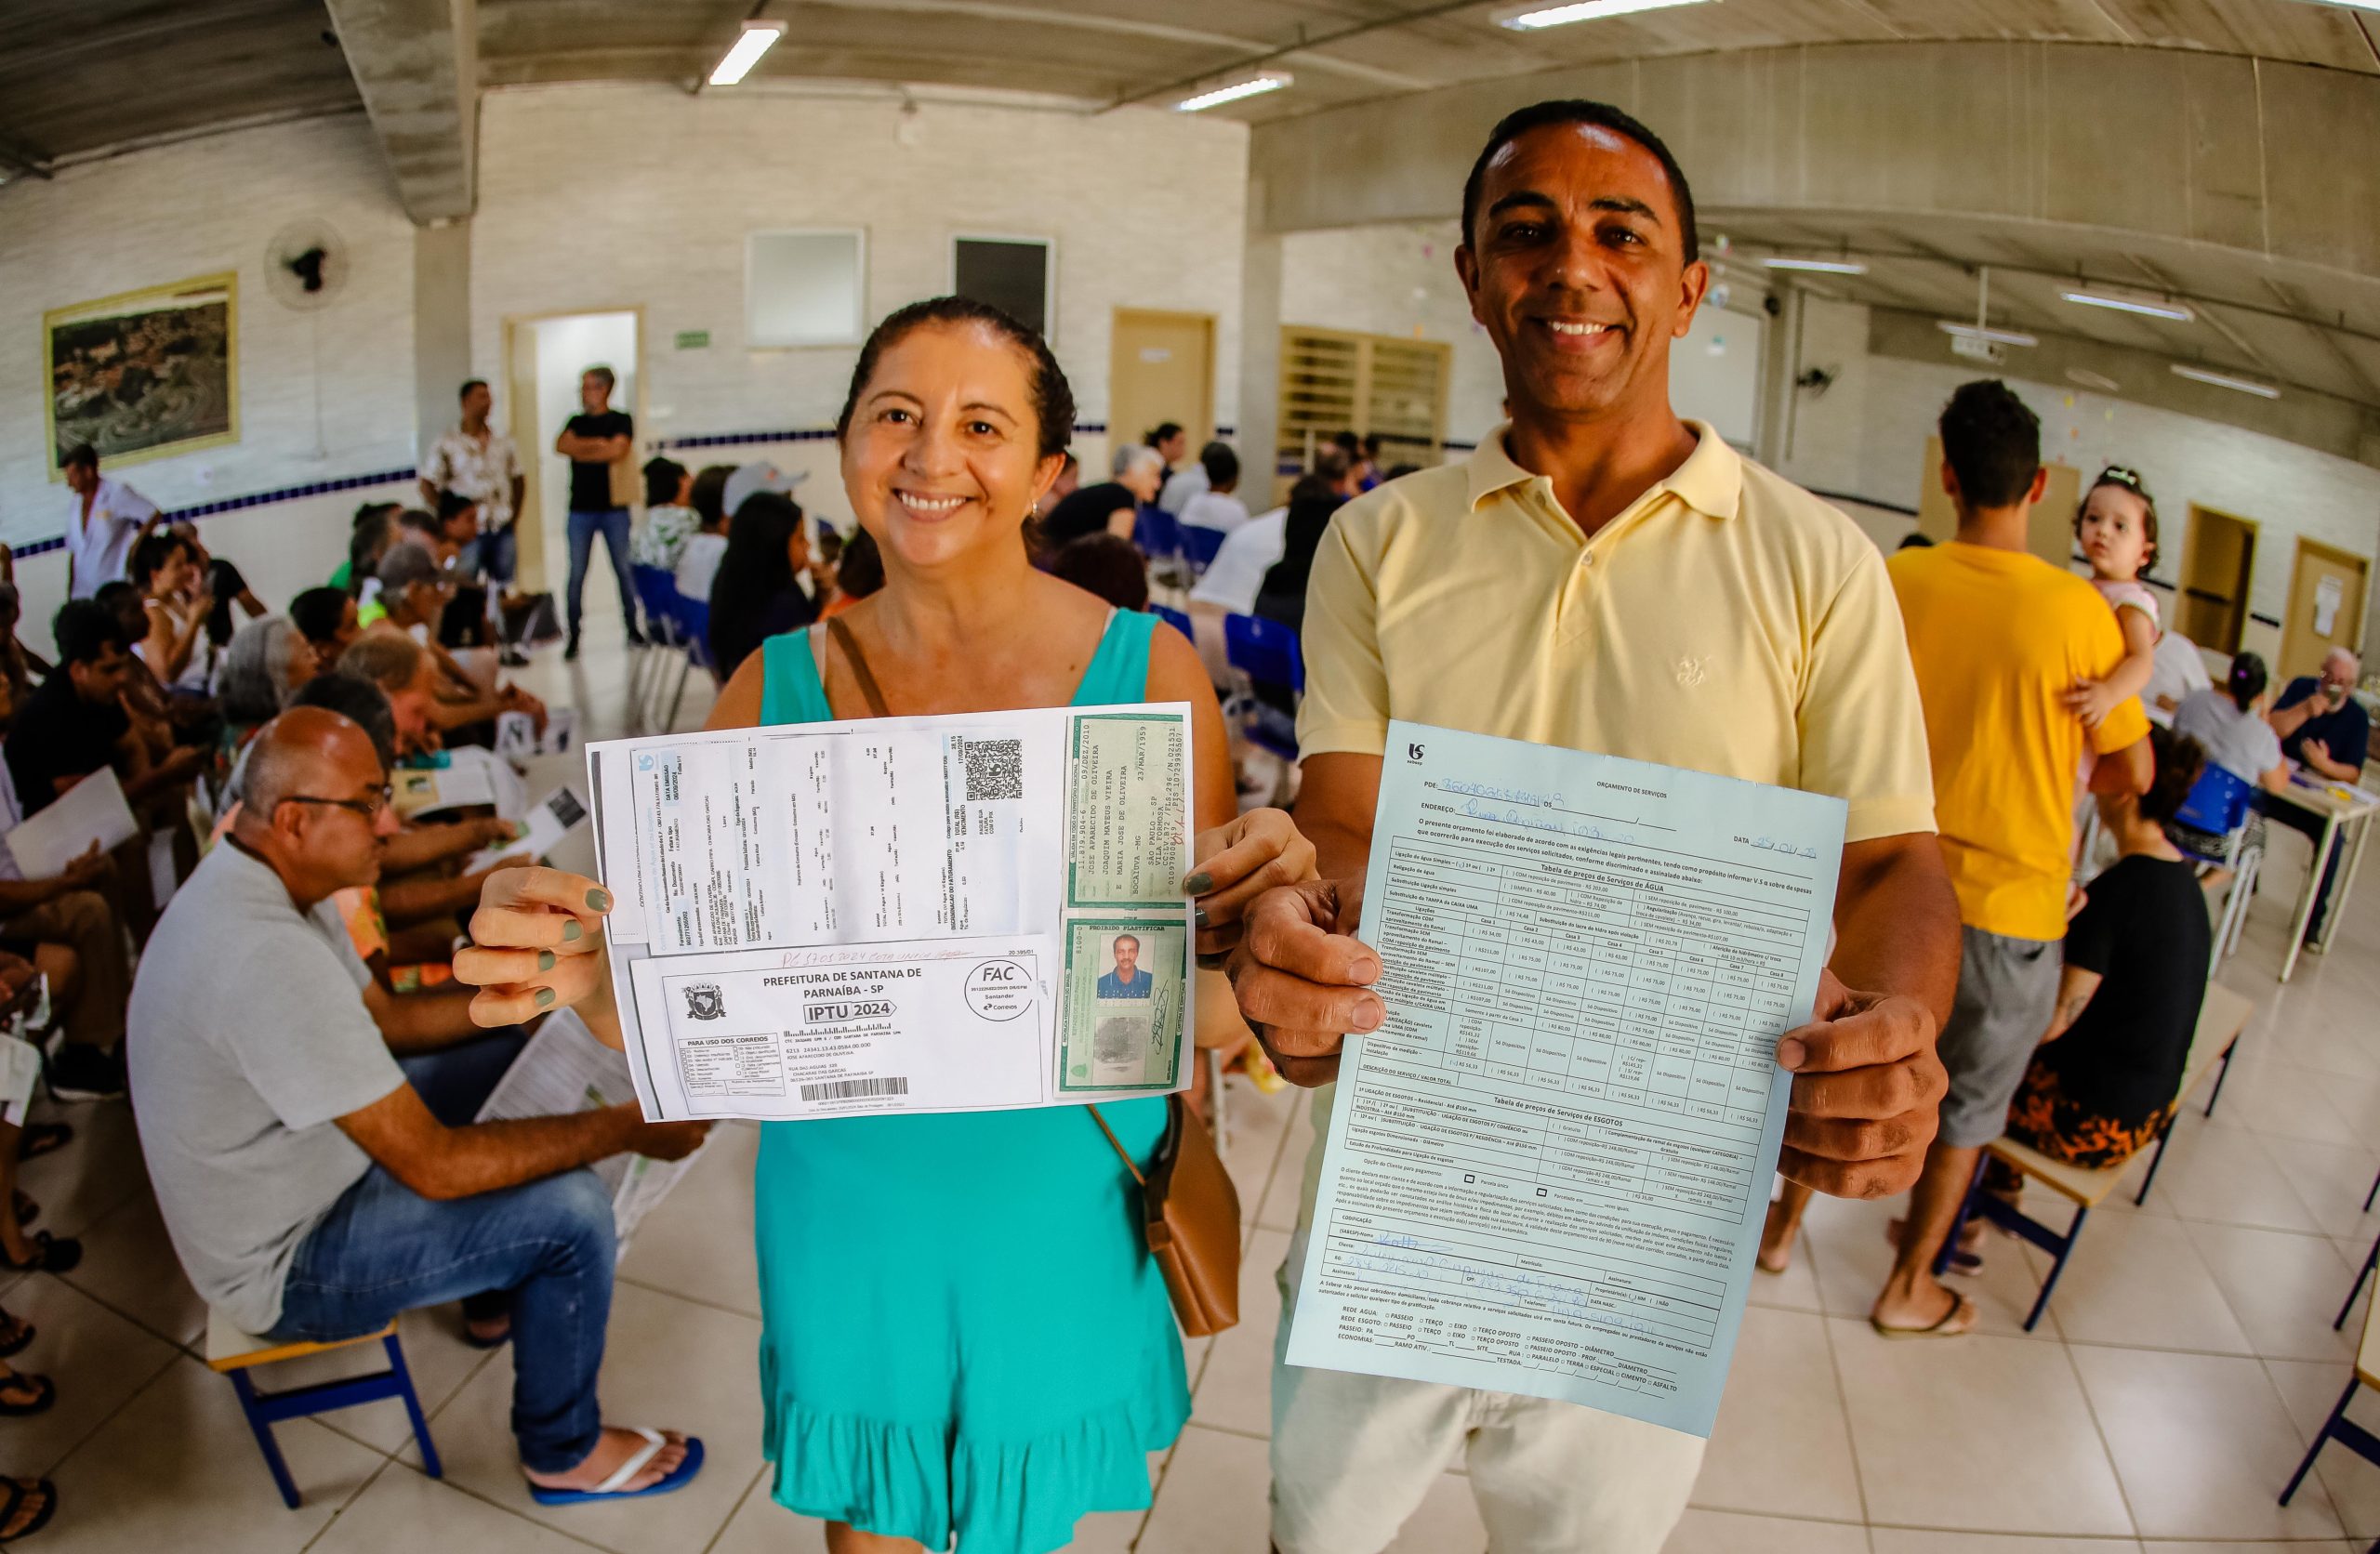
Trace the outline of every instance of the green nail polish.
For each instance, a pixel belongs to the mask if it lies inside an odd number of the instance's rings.
[[[588,908],[597,911],[607,911],[611,903],[607,891],[598,889],[587,891],[586,900]]]
[[[584,937],[584,931],[580,924],[574,919],[565,923],[562,932],[563,942],[575,942]]]
[[[535,1000],[536,1007],[542,1008],[551,1006],[555,1000],[555,991],[549,988],[542,988],[537,990]]]
[[[1213,882],[1210,874],[1202,871],[1190,876],[1184,882],[1184,889],[1186,893],[1194,896],[1206,894],[1213,889]]]
[[[537,969],[542,972],[552,969],[556,964],[556,956],[552,951],[540,951]]]
[[[1210,915],[1205,907],[1196,907],[1194,911],[1194,921],[1197,928],[1203,929],[1210,926]]]

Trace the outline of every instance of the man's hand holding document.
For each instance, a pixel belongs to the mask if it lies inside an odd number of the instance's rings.
[[[972,1111],[1095,1101],[1171,1092],[1188,1084],[1197,926],[1184,887],[1192,852],[1188,706],[1167,704],[830,722],[605,742],[588,747],[603,899],[551,915],[472,925],[489,955],[520,956],[478,977],[489,1006],[546,1007],[503,984],[554,979],[562,958],[602,945],[621,1038],[646,1116],[654,1120],[737,1117],[780,1120],[861,1113]],[[530,923],[552,942],[506,947]]]

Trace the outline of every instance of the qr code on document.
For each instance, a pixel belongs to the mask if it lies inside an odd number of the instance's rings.
[[[966,770],[965,797],[969,803],[1022,799],[1023,796],[1021,740],[970,741],[961,747]]]

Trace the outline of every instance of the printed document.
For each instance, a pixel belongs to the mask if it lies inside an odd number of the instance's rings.
[[[113,770],[103,766],[52,800],[50,804],[7,834],[4,843],[24,877],[35,879],[56,877],[96,842],[104,853],[137,836],[138,829]]]
[[[616,900],[608,926],[614,980],[638,1091],[649,1118],[783,1118],[1047,1106],[1168,1093],[1188,1083],[1195,937],[1183,889],[1190,845],[1188,706],[1162,704],[826,722],[598,743],[588,747],[601,869]]]
[[[481,1121],[572,1114],[636,1100],[630,1069],[623,1054],[600,1041],[575,1010],[563,1009],[548,1017],[490,1094],[476,1120]],[[707,1139],[694,1152],[680,1160],[665,1162],[633,1154],[616,1154],[591,1167],[613,1194],[618,1255],[625,1257],[631,1236],[643,1217],[673,1188],[710,1142]]]
[[[1565,1400],[1706,1437],[1711,1432],[1739,1322],[1783,1127],[1790,1077],[1773,1060],[1777,1039],[1809,1018],[1825,954],[1846,818],[1841,800],[1663,767],[1393,721],[1389,731],[1359,935],[1381,953],[1386,1021],[1374,1034],[1348,1036],[1287,1353],[1289,1363]]]

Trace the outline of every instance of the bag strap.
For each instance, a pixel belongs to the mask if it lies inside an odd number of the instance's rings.
[[[844,655],[871,714],[877,717],[890,716],[884,697],[853,635],[845,621],[840,615],[828,618],[826,623],[828,632]]]
[[[1136,1182],[1145,1187],[1145,1179],[1141,1169],[1122,1145],[1104,1120],[1096,1105],[1087,1105],[1084,1109],[1096,1124]]]

